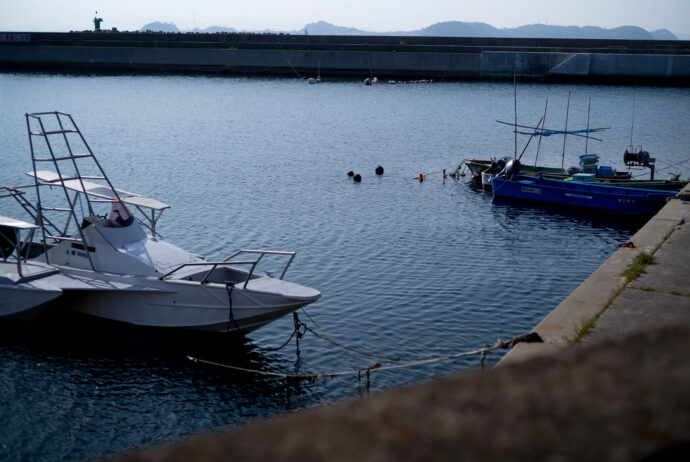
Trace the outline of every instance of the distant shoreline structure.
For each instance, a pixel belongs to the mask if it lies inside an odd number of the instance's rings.
[[[404,81],[420,79],[494,81],[512,81],[514,76],[521,81],[672,85],[690,87],[690,42],[675,40],[617,40],[459,37],[330,35],[306,35],[263,33],[190,33],[122,32],[104,30],[97,32],[43,33],[29,32],[0,32],[0,72],[15,70],[109,72],[215,73],[219,74],[288,76],[306,78],[321,75],[324,79],[377,77],[382,80]]]

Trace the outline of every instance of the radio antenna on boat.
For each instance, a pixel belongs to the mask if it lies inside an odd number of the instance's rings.
[[[566,113],[565,125],[563,142],[562,161],[561,170],[565,169],[564,168],[565,147],[566,147],[567,128],[568,122],[569,106],[570,102],[571,92],[569,91],[568,95],[568,99]]]

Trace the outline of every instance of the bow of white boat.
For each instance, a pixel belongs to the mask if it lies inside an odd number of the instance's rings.
[[[319,299],[322,295],[318,290],[295,283],[271,277],[259,277],[254,279],[249,280],[247,284],[246,289],[254,291],[268,293],[281,296],[289,300],[302,301],[310,303]]]

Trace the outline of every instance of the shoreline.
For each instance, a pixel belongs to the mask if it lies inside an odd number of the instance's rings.
[[[336,78],[363,78],[376,76],[383,80],[403,81],[419,79],[493,81],[511,81],[516,78],[522,81],[690,86],[690,41],[575,39],[555,39],[387,36],[333,36],[239,33],[172,33],[88,32],[63,33],[0,32],[0,70],[116,72],[204,73],[238,75],[263,75]]]

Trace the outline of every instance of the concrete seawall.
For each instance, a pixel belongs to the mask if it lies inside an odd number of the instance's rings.
[[[570,345],[581,342],[591,342],[593,338],[606,338],[615,337],[656,325],[690,321],[690,183],[674,199],[670,201],[633,236],[606,261],[569,296],[533,329],[544,339],[544,343],[518,344],[501,359],[499,366],[520,362],[535,356],[561,352]],[[643,252],[654,257],[657,263],[647,267],[642,275],[632,281],[627,281],[623,273],[634,261],[637,256]]]
[[[302,36],[275,34],[174,34],[152,33],[0,33],[0,70],[16,69],[77,71],[173,72],[317,76],[318,72],[325,77],[365,77],[372,74],[387,79],[512,80],[514,73],[520,80],[637,83],[690,85],[690,42],[678,41],[577,40],[557,39],[512,39],[370,36]]]

